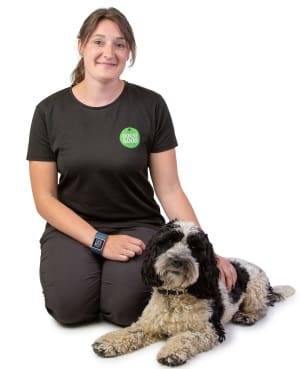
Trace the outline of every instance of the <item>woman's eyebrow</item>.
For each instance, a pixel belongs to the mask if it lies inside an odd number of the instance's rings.
[[[95,37],[101,37],[105,38],[106,36],[107,35],[100,34],[96,34],[92,36]],[[119,37],[115,37],[115,39],[121,39],[125,40],[125,37],[121,36],[117,36]]]

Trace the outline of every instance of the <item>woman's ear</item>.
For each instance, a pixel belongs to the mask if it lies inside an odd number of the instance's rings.
[[[81,57],[83,57],[83,50],[84,48],[81,40],[78,38],[77,42],[77,46],[78,52]]]

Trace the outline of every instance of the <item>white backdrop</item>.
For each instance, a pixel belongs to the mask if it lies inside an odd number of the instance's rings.
[[[6,361],[4,368],[31,367],[113,368],[138,368],[143,364],[150,368],[159,368],[154,358],[162,343],[155,344],[136,353],[116,359],[102,359],[93,354],[90,345],[100,334],[115,328],[107,323],[69,329],[60,327],[45,312],[38,274],[39,260],[39,239],[45,223],[35,211],[31,195],[27,163],[25,159],[29,129],[35,105],[46,96],[69,85],[69,76],[77,61],[76,36],[83,21],[91,11],[104,6],[115,6],[125,13],[134,29],[138,46],[137,64],[125,72],[123,78],[162,93],[169,106],[179,142],[177,153],[181,182],[217,252],[224,256],[237,256],[256,262],[267,271],[273,284],[289,283],[299,289],[298,263],[300,207],[299,135],[300,61],[299,41],[300,35],[300,1],[280,0],[234,0],[181,1],[177,0],[127,1],[12,1],[0,4],[1,58],[1,136],[2,178],[1,182],[2,204],[1,231],[2,235],[1,256],[1,360]],[[246,368],[287,365],[298,361],[299,299],[297,294],[288,301],[272,308],[268,317],[254,327],[246,328],[229,325],[227,341],[219,347],[192,360],[186,367],[194,368],[205,365],[215,367],[219,364],[229,368]]]

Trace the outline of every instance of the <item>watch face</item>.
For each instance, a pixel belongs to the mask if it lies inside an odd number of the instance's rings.
[[[99,232],[97,233],[92,246],[92,252],[94,252],[96,254],[101,255],[102,253],[105,242],[105,241],[107,237],[106,235]]]
[[[95,239],[94,246],[95,247],[99,249],[101,249],[103,245],[104,241],[100,239]]]

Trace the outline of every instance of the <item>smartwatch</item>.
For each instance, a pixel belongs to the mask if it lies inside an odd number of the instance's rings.
[[[108,235],[104,233],[98,232],[97,232],[95,236],[95,238],[91,247],[91,250],[93,253],[101,256],[102,254],[106,239],[107,239]]]

